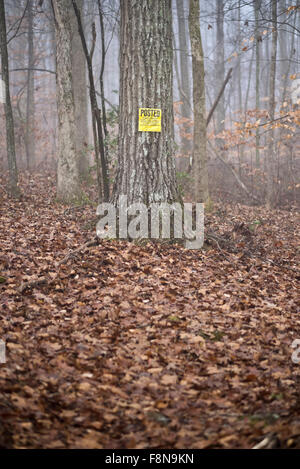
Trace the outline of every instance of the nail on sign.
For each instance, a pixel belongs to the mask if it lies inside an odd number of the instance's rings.
[[[140,131],[161,132],[161,109],[145,108],[139,108],[139,126],[138,130]]]

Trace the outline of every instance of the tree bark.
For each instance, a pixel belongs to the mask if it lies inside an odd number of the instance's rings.
[[[173,154],[174,150],[174,125],[172,87],[172,27],[171,0],[141,0],[137,1],[129,0],[122,0],[121,5],[120,51],[120,111],[118,165],[112,198],[113,203],[117,206],[119,195],[126,195],[129,204],[136,202],[141,202],[147,205],[153,202],[172,202],[178,200]],[[138,132],[138,112],[139,108],[158,108],[162,110],[162,127],[161,132]]]
[[[243,76],[241,64],[241,54],[239,54],[237,61],[237,70],[238,100],[238,104],[239,114],[242,118],[243,112],[243,99],[242,86]],[[241,37],[241,0],[238,1],[237,25],[237,35],[238,45],[240,45],[242,40]],[[239,165],[239,174],[241,178],[242,172],[242,164],[244,160],[244,144],[237,146],[238,157]]]
[[[34,52],[33,29],[33,0],[29,0],[28,7],[28,59],[27,82],[26,116],[25,144],[26,152],[27,169],[31,171],[35,166],[35,134],[34,136],[35,128],[35,114],[34,91]]]
[[[78,32],[78,27],[75,12],[71,8],[72,45],[72,67],[73,83],[75,108],[76,144],[76,149],[78,157],[78,167],[80,177],[85,178],[88,173],[89,166],[87,150],[88,139],[87,112],[87,91],[86,68],[86,62],[81,42],[80,36]],[[83,7],[83,0],[76,0],[79,11],[82,13]]]
[[[188,48],[187,39],[186,24],[184,8],[184,0],[176,0],[178,21],[179,41],[179,47],[180,81],[179,91],[180,93],[180,100],[182,101],[181,110],[181,115],[184,120],[191,119],[191,111],[189,102],[190,100],[191,92],[189,72]],[[191,141],[183,135],[189,131],[189,127],[185,121],[182,125],[183,130],[183,134],[181,138],[182,145],[182,149],[181,149],[184,154],[189,152],[191,148]]]
[[[261,0],[255,0],[254,6],[255,12],[255,34],[256,44],[255,48],[256,52],[256,82],[255,86],[256,100],[256,111],[258,114],[260,107],[260,47],[261,37],[259,27],[259,13],[261,5]],[[256,168],[260,168],[260,152],[259,147],[260,143],[259,130],[257,127],[256,132]]]
[[[1,55],[2,77],[5,88],[5,104],[6,134],[7,154],[9,173],[9,191],[12,196],[16,198],[20,196],[18,185],[18,176],[16,160],[15,147],[14,124],[10,95],[9,82],[9,75],[8,56],[7,49],[6,26],[4,0],[0,0],[0,39]]]
[[[207,161],[206,140],[206,115],[205,92],[205,81],[204,58],[199,21],[200,10],[199,5],[199,0],[190,0],[189,5],[189,27],[191,44],[192,58],[193,94],[194,118],[194,132],[193,155],[194,196],[194,202],[207,202],[209,198]],[[222,99],[223,94],[219,97]]]
[[[217,6],[217,28],[216,61],[216,82],[217,86],[216,89],[219,90],[224,82],[225,70],[224,45],[224,0],[216,0]],[[218,134],[224,130],[225,118],[225,98],[223,94],[217,107],[216,114],[217,114],[216,131]]]
[[[275,91],[276,69],[277,45],[277,0],[272,0],[272,39],[271,58],[270,71],[269,94],[270,98],[269,103],[269,115],[270,121],[273,121],[275,117],[275,109],[276,105],[275,100]],[[272,126],[269,133],[269,142],[266,160],[267,180],[267,189],[266,198],[267,206],[270,207],[274,204],[274,176],[275,146],[275,140],[274,142],[275,132]]]
[[[53,4],[55,17],[56,39],[57,80],[58,118],[58,157],[57,180],[57,195],[58,199],[64,202],[70,202],[79,196],[79,180],[78,163],[76,151],[75,138],[76,129],[75,124],[75,109],[73,91],[72,62],[72,44],[71,29],[70,10],[72,6],[69,0],[53,0]]]
[[[102,195],[105,202],[109,200],[109,179],[104,145],[101,113],[98,107],[95,88],[92,64],[92,59],[95,45],[96,37],[95,24],[92,25],[93,35],[92,49],[90,53],[88,51],[84,33],[80,13],[75,0],[72,0],[72,4],[77,18],[78,29],[87,64],[90,87],[89,86],[90,94],[90,99],[92,115],[92,122],[95,151],[97,168],[97,172],[99,192],[99,199],[102,200]],[[103,195],[102,192],[102,185],[100,177],[100,168],[99,155],[100,153],[103,188]]]
[[[106,55],[105,36],[104,21],[103,17],[102,4],[101,0],[98,0],[98,7],[100,24],[101,46],[101,66],[99,78],[100,83],[101,103],[101,107],[103,124],[103,128],[105,139],[105,141],[108,137],[107,121],[106,114],[105,98],[104,81],[104,77],[105,63]],[[105,145],[106,161],[108,156],[107,145],[106,141],[104,147]]]

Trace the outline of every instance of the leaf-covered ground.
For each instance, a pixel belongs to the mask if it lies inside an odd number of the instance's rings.
[[[291,343],[300,337],[299,296],[297,257],[299,253],[299,217],[295,209],[288,211],[268,211],[264,208],[218,205],[206,216],[207,242],[201,251],[186,250],[178,245],[156,244],[139,245],[123,241],[102,241],[98,245],[83,248],[58,265],[66,256],[94,236],[95,206],[66,207],[55,203],[54,177],[38,175],[34,177],[22,176],[23,199],[13,203],[0,187],[0,338],[6,341],[7,363],[0,365],[0,448],[251,448],[271,433],[278,447],[300,447],[300,364],[293,363]]]

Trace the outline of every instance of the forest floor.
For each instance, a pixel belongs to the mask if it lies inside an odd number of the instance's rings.
[[[125,241],[103,241],[67,255],[95,236],[95,205],[70,207],[59,205],[55,200],[55,180],[53,176],[21,175],[22,200],[15,202],[8,198],[0,180],[0,337],[6,344],[6,364],[0,364],[0,448],[251,448],[268,436],[269,446],[300,448],[300,363],[296,363],[300,355],[292,347],[293,340],[300,339],[299,278],[299,216],[296,209],[269,211],[265,208],[215,204],[204,220],[208,240],[202,250],[187,250],[176,244],[150,243],[142,245]]]

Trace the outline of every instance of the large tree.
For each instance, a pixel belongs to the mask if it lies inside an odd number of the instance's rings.
[[[173,111],[172,82],[172,27],[171,0],[124,0],[120,1],[121,11],[120,42],[120,112],[119,135],[118,168],[112,198],[113,202],[117,204],[119,195],[127,195],[128,203],[141,202],[148,204],[152,202],[172,202],[178,199],[173,153],[174,149],[173,126],[174,122]],[[138,132],[138,114],[139,108],[158,108],[162,110],[162,125],[161,132]]]
[[[72,4],[70,0],[53,0],[54,13],[55,17],[56,41],[57,84],[58,114],[59,123],[58,128],[58,158],[57,181],[57,198],[68,203],[79,196],[79,180],[78,163],[76,151],[75,126],[75,109],[73,91],[72,60],[72,47],[71,22],[70,15]]]
[[[7,156],[8,160],[9,176],[9,191],[14,198],[19,196],[18,180],[15,147],[14,122],[10,96],[9,79],[8,56],[7,47],[6,26],[5,13],[4,0],[0,0],[0,48],[1,56],[2,78],[4,82],[5,90],[5,107],[6,129]]]

